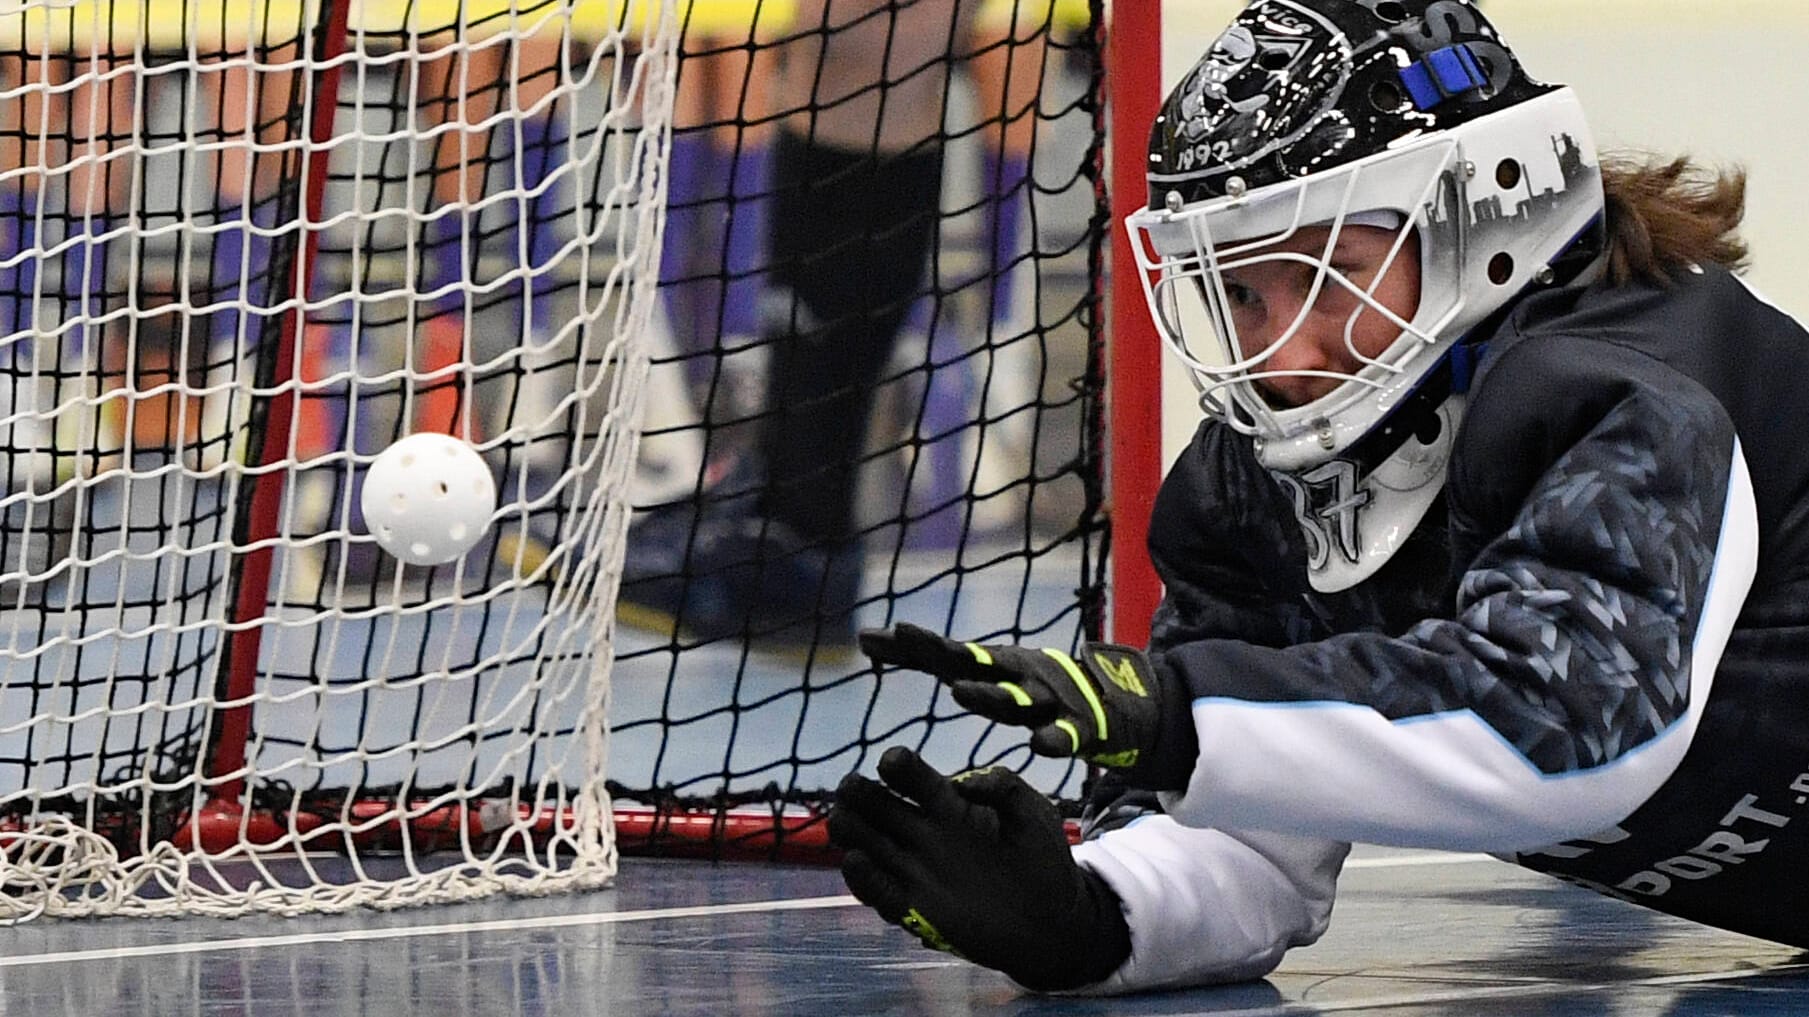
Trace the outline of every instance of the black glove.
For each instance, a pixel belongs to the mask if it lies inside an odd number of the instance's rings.
[[[929,946],[1001,971],[1028,988],[1045,992],[1076,988],[1104,980],[1130,956],[1130,937],[1118,897],[1100,877],[1074,863],[1062,822],[1050,800],[1009,770],[988,768],[945,778],[907,748],[895,747],[883,754],[877,769],[885,785],[851,774],[842,781],[827,825],[833,842],[846,850],[841,869],[850,891],[887,921],[902,926]]]
[[[1031,728],[1030,748],[1039,755],[1073,756],[1122,772],[1129,784],[1150,790],[1185,790],[1198,755],[1197,741],[1184,691],[1165,688],[1166,681],[1144,654],[1128,647],[1109,644],[1084,644],[1077,659],[1059,650],[957,643],[917,626],[901,623],[892,628],[860,632],[861,650],[876,663],[898,665],[932,674],[949,686],[958,704],[993,721]]]

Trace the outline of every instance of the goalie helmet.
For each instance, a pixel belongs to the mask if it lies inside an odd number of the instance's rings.
[[[1489,23],[1467,0],[1253,0],[1165,101],[1150,136],[1149,205],[1127,220],[1157,330],[1194,377],[1203,410],[1253,439],[1257,456],[1291,494],[1309,547],[1309,579],[1321,591],[1343,590],[1374,574],[1416,527],[1439,493],[1477,349],[1466,337],[1530,288],[1569,282],[1597,261],[1602,241],[1603,192],[1592,135],[1572,90],[1531,80]],[[1268,264],[1304,274],[1300,311],[1256,336],[1239,336],[1226,278]],[[1348,369],[1287,369],[1277,358],[1326,295],[1338,295],[1354,308],[1341,321]],[[1333,266],[1340,233],[1359,225],[1396,231],[1371,280]],[[1377,296],[1391,276],[1418,268],[1418,310],[1391,311]],[[1359,315],[1386,320],[1384,349],[1360,350],[1352,337]],[[1276,397],[1287,385],[1312,394],[1300,402]]]

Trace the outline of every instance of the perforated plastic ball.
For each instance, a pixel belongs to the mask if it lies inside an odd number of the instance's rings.
[[[466,552],[484,536],[496,508],[497,491],[489,466],[470,444],[442,433],[418,433],[401,439],[379,454],[370,466],[364,482],[361,503],[366,524],[382,549],[401,561],[419,566],[448,563]]]

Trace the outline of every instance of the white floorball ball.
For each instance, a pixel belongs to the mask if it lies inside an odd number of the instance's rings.
[[[361,503],[366,526],[384,550],[401,561],[417,565],[436,565],[453,561],[477,543],[486,533],[496,508],[497,490],[488,464],[470,444],[442,433],[418,433],[401,439],[380,453],[370,466],[364,481]]]

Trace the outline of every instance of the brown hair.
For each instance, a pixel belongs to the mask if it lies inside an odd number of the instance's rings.
[[[1644,153],[1603,155],[1601,167],[1606,198],[1609,239],[1608,278],[1618,286],[1636,279],[1667,285],[1672,271],[1691,264],[1714,263],[1738,272],[1746,267],[1750,249],[1736,231],[1744,216],[1747,179],[1744,168],[1719,169],[1700,165],[1685,155],[1667,159]]]

